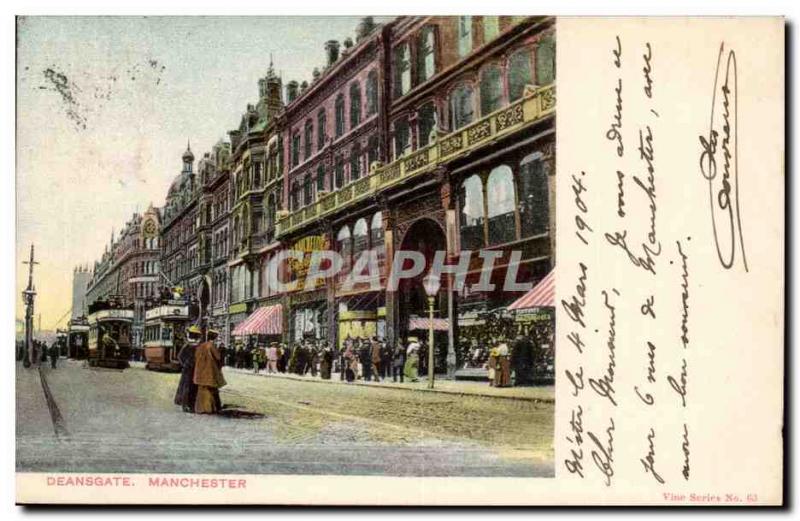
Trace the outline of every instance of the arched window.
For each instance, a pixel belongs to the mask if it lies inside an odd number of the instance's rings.
[[[395,48],[394,53],[394,97],[401,96],[410,90],[411,84],[411,70],[410,49],[408,43],[403,43]]]
[[[499,16],[482,16],[483,30],[483,37],[484,43],[489,42],[497,37],[499,33]]]
[[[320,163],[317,168],[317,174],[316,183],[317,193],[325,191],[326,182],[325,168],[323,163]]]
[[[482,117],[501,108],[503,101],[502,75],[500,67],[496,64],[491,64],[482,70],[480,82],[480,93],[481,115]]]
[[[513,241],[516,237],[516,224],[515,211],[516,203],[513,174],[512,169],[506,165],[500,165],[491,170],[487,183],[487,217],[489,245],[501,244]]]
[[[484,244],[484,202],[483,187],[481,179],[478,175],[472,175],[462,183],[459,196],[461,249],[469,250],[482,248]]]
[[[411,151],[410,126],[407,118],[403,117],[395,121],[394,126],[394,155],[395,159],[400,157]]]
[[[375,251],[379,266],[384,266],[385,260],[385,254],[384,233],[382,212],[379,211],[374,214],[371,221],[370,230],[370,246],[373,251]]]
[[[357,180],[361,176],[361,151],[360,146],[357,142],[353,147],[351,151],[350,160],[350,182]]]
[[[452,115],[451,122],[452,130],[456,130],[465,126],[472,122],[474,117],[474,112],[473,91],[471,86],[467,84],[463,84],[455,89],[452,93],[450,98],[451,114]]]
[[[436,71],[436,44],[435,29],[432,25],[421,28],[418,38],[417,57],[417,84],[422,83],[433,77]]]
[[[337,97],[335,103],[335,134],[336,138],[340,137],[344,134],[345,130],[345,104],[344,95],[340,93]]]
[[[522,97],[526,85],[533,83],[531,63],[531,54],[530,50],[526,48],[516,52],[509,58],[508,67],[508,83],[509,101],[514,102]]]
[[[431,134],[437,125],[437,119],[435,107],[433,102],[428,102],[420,108],[417,114],[418,140],[419,146],[423,147],[427,145],[431,142]]]
[[[306,159],[310,158],[312,154],[313,150],[313,124],[311,119],[307,119],[305,123],[304,134],[304,154]]]
[[[519,196],[519,207],[521,230],[522,238],[545,233],[549,227],[549,209],[548,182],[541,153],[533,153],[522,159],[518,178]]]
[[[459,57],[463,58],[469,54],[472,50],[473,43],[472,32],[472,16],[460,16],[458,22],[458,49]]]
[[[348,226],[344,226],[339,231],[337,235],[337,250],[342,258],[342,269],[339,271],[337,276],[340,281],[343,281],[349,274],[352,264],[352,241],[350,231]]]
[[[377,112],[378,108],[378,75],[376,70],[371,70],[368,75],[366,85],[366,115],[369,116]]]
[[[350,128],[355,128],[360,124],[361,118],[361,89],[359,83],[355,82],[350,85]]]
[[[320,109],[317,115],[317,149],[321,150],[325,147],[325,143],[327,139],[326,120],[326,113],[324,109]]]
[[[368,245],[369,230],[368,227],[367,222],[364,218],[360,218],[356,223],[353,229],[353,251],[352,255],[354,264],[357,262],[362,253],[367,249]]]
[[[335,159],[334,168],[334,181],[335,189],[340,189],[344,184],[344,159],[341,155],[337,155]]]
[[[551,83],[555,80],[555,43],[552,37],[548,36],[541,41],[537,47],[536,52],[536,63],[537,83],[540,85],[547,85]]]

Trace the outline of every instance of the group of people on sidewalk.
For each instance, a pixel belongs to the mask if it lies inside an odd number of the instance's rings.
[[[181,376],[174,400],[175,404],[181,406],[184,412],[204,414],[214,414],[222,411],[222,405],[218,389],[226,385],[222,370],[222,356],[214,341],[218,336],[218,332],[210,328],[206,333],[206,341],[202,343],[202,331],[198,326],[192,325],[187,329],[186,343],[178,354],[178,358],[181,364]]]

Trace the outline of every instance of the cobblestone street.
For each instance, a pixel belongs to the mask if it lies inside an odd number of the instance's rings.
[[[226,415],[212,416],[184,414],[171,402],[179,375],[151,372],[135,366],[124,371],[84,368],[81,363],[62,360],[58,369],[41,368],[41,372],[17,366],[17,465],[18,471],[95,472],[359,474],[417,476],[553,476],[553,402],[530,399],[509,399],[468,394],[425,392],[371,385],[328,384],[277,377],[261,377],[230,370],[224,373],[229,384],[221,390]],[[50,390],[50,400],[42,388]]]

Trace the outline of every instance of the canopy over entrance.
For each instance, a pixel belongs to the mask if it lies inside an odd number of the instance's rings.
[[[534,288],[511,304],[507,309],[510,310],[516,310],[543,307],[555,307],[555,270],[553,269],[542,279],[539,282]]]
[[[235,336],[260,335],[281,335],[283,331],[282,325],[282,304],[273,305],[257,308],[252,315],[236,326],[232,334]]]

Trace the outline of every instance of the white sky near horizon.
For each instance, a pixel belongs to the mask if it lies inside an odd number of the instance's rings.
[[[181,171],[181,156],[189,139],[197,160],[238,124],[247,104],[257,102],[259,78],[265,75],[272,54],[274,66],[285,82],[310,80],[313,68],[325,64],[324,41],[353,36],[359,17],[20,17],[17,28],[16,203],[16,317],[25,317],[20,293],[27,283],[27,260],[31,243],[35,244],[38,263],[33,274],[37,291],[36,314],[41,313],[42,329],[52,329],[71,306],[72,271],[76,265],[93,264],[110,240],[112,228],[118,232],[135,211],[144,211],[150,203],[160,207],[172,179]],[[66,76],[68,89],[62,94],[55,87],[56,76],[47,77],[47,70]],[[376,22],[385,22],[391,17],[375,17]]]

